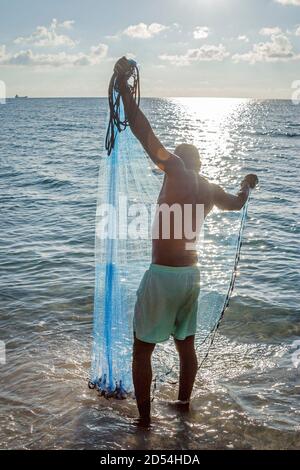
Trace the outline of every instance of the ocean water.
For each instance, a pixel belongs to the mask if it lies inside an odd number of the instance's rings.
[[[207,361],[197,377],[191,412],[187,415],[181,415],[168,408],[159,398],[175,398],[175,389],[166,387],[153,404],[153,426],[150,432],[133,428],[130,421],[137,414],[133,399],[120,402],[100,398],[87,388],[90,360],[94,280],[94,231],[99,160],[102,155],[107,103],[105,99],[44,99],[8,100],[6,105],[0,105],[0,208],[0,273],[0,339],[6,347],[6,364],[0,364],[1,448],[50,449],[218,449],[222,448],[275,449],[300,448],[300,344],[299,271],[300,108],[287,101],[268,101],[197,98],[180,99],[143,99],[142,107],[162,141],[171,150],[181,141],[193,142],[201,151],[204,175],[232,192],[246,173],[257,172],[261,186],[254,192],[250,206],[235,291]]]

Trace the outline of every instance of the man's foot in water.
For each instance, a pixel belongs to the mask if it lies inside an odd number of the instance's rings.
[[[140,417],[135,419],[134,418],[133,424],[137,426],[145,429],[149,429],[151,426],[151,419],[150,417],[142,418],[144,417]]]
[[[166,401],[165,403],[169,406],[180,411],[184,412],[188,412],[190,408],[190,401],[176,400],[172,400],[174,401]]]

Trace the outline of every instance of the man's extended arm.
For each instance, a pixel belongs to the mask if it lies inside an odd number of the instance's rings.
[[[156,165],[170,175],[176,175],[177,173],[186,170],[181,159],[167,150],[155,135],[148,120],[137,105],[130,92],[126,80],[122,78],[122,74],[118,80],[118,87],[120,91],[124,105],[125,113],[128,119],[132,131],[135,136],[141,143],[147,153]],[[120,64],[119,69],[126,66],[126,59],[122,58],[117,63],[115,67],[118,71],[118,64]]]
[[[241,184],[241,188],[237,195],[233,195],[226,192],[218,185],[212,183],[213,197],[213,201],[215,205],[219,208],[223,210],[239,210],[243,207],[247,200],[249,195],[250,189],[254,188],[258,182],[257,176],[253,174],[248,174],[244,179]]]

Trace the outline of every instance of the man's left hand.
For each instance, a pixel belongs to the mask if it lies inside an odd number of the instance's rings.
[[[132,66],[128,60],[124,55],[123,57],[118,60],[115,64],[114,69],[114,71],[118,76],[119,77],[125,78],[128,74],[130,71]]]

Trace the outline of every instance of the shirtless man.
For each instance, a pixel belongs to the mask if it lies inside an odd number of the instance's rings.
[[[197,321],[197,314],[200,277],[196,250],[187,248],[187,238],[176,239],[172,234],[173,222],[169,239],[162,239],[160,228],[158,238],[152,240],[152,263],[144,275],[138,290],[134,316],[133,379],[138,408],[140,416],[138,424],[145,426],[150,425],[150,391],[152,378],[151,357],[155,344],[167,340],[172,334],[179,355],[180,365],[179,391],[177,404],[188,408],[197,370],[197,359],[194,346]],[[257,175],[249,174],[242,181],[238,195],[227,194],[219,185],[213,184],[199,174],[201,163],[197,148],[189,144],[182,144],[176,147],[174,154],[167,150],[155,135],[147,119],[138,107],[130,94],[125,76],[130,65],[124,56],[115,63],[115,71],[118,76],[118,85],[132,132],[140,142],[151,159],[165,174],[161,191],[158,200],[159,205],[165,203],[169,205],[200,204],[204,206],[204,217],[210,212],[214,205],[223,210],[240,210],[247,200],[250,188],[254,188],[258,182]]]

